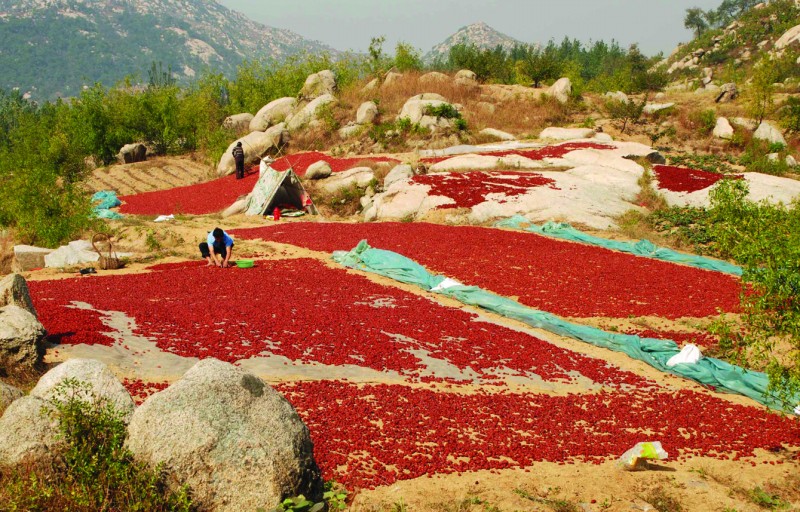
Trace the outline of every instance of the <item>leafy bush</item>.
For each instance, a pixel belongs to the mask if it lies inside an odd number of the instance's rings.
[[[61,441],[56,464],[0,470],[0,502],[10,510],[70,510],[78,512],[125,510],[170,511],[191,511],[192,505],[185,488],[175,493],[168,491],[160,474],[133,460],[132,454],[124,447],[126,427],[119,414],[108,400],[93,398],[87,385],[68,379],[57,388],[58,395],[51,403],[59,423]]]
[[[453,119],[457,119],[461,118],[460,112],[452,105],[448,103],[444,103],[437,105],[428,105],[424,107],[424,115],[434,116],[438,118]]]
[[[621,133],[624,133],[629,125],[638,122],[643,115],[646,99],[638,103],[632,100],[627,102],[615,99],[610,99],[605,103],[604,107],[607,114],[611,119],[622,121]]]
[[[689,116],[690,121],[697,127],[697,131],[703,136],[711,135],[716,125],[716,119],[717,119],[715,110],[711,109],[706,109],[708,110],[696,111],[691,112]]]

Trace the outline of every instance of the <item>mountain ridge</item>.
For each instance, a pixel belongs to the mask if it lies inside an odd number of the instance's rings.
[[[474,45],[483,49],[491,49],[500,46],[509,51],[513,46],[526,44],[493,28],[484,22],[477,22],[466,26],[462,27],[435,46],[425,54],[424,59],[429,62],[448,57],[450,48],[456,45],[461,44]]]

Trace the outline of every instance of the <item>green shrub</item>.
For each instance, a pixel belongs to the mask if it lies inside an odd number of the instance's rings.
[[[434,116],[438,118],[453,119],[457,119],[461,118],[461,113],[452,105],[448,103],[444,103],[437,105],[428,105],[424,107],[424,115]]]
[[[717,118],[716,113],[713,109],[708,109],[706,110],[690,112],[689,119],[697,129],[698,133],[703,136],[710,136],[716,125]]]

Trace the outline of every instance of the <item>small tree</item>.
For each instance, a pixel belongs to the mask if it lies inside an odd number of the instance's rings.
[[[555,49],[554,46],[550,45],[544,49],[533,49],[524,56],[522,60],[522,71],[534,82],[534,87],[538,87],[542,81],[560,77],[562,66]]]
[[[773,96],[774,83],[776,78],[776,72],[769,62],[762,61],[759,65],[755,66],[751,84],[748,90],[747,95],[748,112],[750,116],[756,119],[760,124],[774,109]]]
[[[622,121],[621,133],[625,133],[628,124],[637,122],[643,114],[647,100],[646,96],[639,104],[632,100],[627,102],[615,99],[611,99],[605,103],[605,110],[611,119]]]
[[[694,32],[695,37],[700,37],[708,28],[708,23],[706,14],[701,8],[691,8],[686,10],[686,15],[684,19],[684,26]]]
[[[394,64],[397,69],[402,72],[411,71],[417,71],[422,69],[423,67],[421,52],[409,44],[400,41],[396,46]]]

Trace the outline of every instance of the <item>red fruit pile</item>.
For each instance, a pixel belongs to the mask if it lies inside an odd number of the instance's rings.
[[[541,160],[547,158],[560,158],[572,151],[583,149],[596,149],[600,150],[613,149],[613,146],[602,144],[587,142],[567,142],[562,144],[547,146],[542,148],[529,150],[517,150],[495,151],[483,153],[498,157],[513,155],[521,156],[533,160]],[[430,163],[436,163],[450,159],[453,156],[435,157],[422,159],[423,162]]]
[[[729,275],[617,252],[597,247],[557,240],[528,233],[477,227],[460,227],[418,223],[384,223],[356,224],[303,222],[251,229],[232,230],[243,239],[260,239],[296,245],[319,251],[350,250],[364,238],[374,247],[397,252],[418,262],[430,270],[501,295],[515,297],[523,304],[566,317],[599,317],[658,316],[666,318],[715,316],[719,311],[734,312],[739,310],[740,281]]]
[[[228,207],[242,195],[247,194],[252,190],[259,177],[258,168],[254,167],[250,169],[243,179],[237,180],[234,174],[200,184],[159,191],[155,191],[120,197],[123,204],[120,208],[122,214],[150,215],[173,214],[177,213],[198,215],[218,212]]]
[[[461,394],[453,390],[416,389],[397,385],[357,385],[334,381],[281,384],[278,388],[290,400],[310,429],[316,456],[326,479],[334,479],[350,487],[373,487],[426,475],[493,469],[526,467],[537,461],[567,463],[580,461],[597,463],[620,455],[642,440],[660,440],[672,459],[698,455],[737,460],[754,455],[757,449],[780,451],[783,447],[800,445],[800,422],[755,408],[731,404],[716,397],[694,391],[634,388],[561,396],[504,391]]]
[[[290,168],[299,176],[303,176],[309,166],[321,160],[325,161],[330,165],[333,172],[339,172],[374,162],[399,163],[396,159],[385,157],[378,157],[374,156],[350,158],[337,158],[318,152],[306,152],[285,156],[277,160],[271,164],[272,168],[279,171],[284,171]]]
[[[675,192],[682,192],[689,193],[705,189],[715,184],[722,179],[742,179],[741,175],[733,176],[727,176],[722,174],[699,170],[679,167],[662,165],[654,165],[653,170],[657,179],[659,188]]]
[[[540,174],[531,172],[489,172],[476,171],[472,172],[462,172],[440,173],[416,176],[412,178],[411,182],[431,186],[429,196],[443,196],[453,199],[455,203],[439,206],[437,209],[470,208],[486,201],[489,194],[501,194],[508,198],[523,195],[530,189],[546,185],[556,190],[555,181]]]
[[[138,379],[132,379],[124,378],[122,384],[130,394],[137,406],[144,402],[150,395],[165,389],[169,386],[169,382],[144,382]]]
[[[31,283],[31,292],[45,328],[52,332],[73,332],[61,338],[63,344],[113,344],[113,339],[95,333],[107,331],[94,311],[81,311],[82,316],[73,316],[72,301],[83,301],[102,311],[120,311],[136,320],[135,334],[152,339],[160,349],[186,357],[213,358],[233,362],[269,353],[298,362],[331,365],[357,365],[379,371],[391,371],[416,381],[447,380],[430,376],[425,358],[444,360],[463,374],[458,380],[498,381],[496,371],[501,368],[523,377],[535,372],[544,381],[571,381],[578,373],[598,383],[610,385],[644,385],[646,379],[608,367],[605,362],[557,348],[542,340],[514,330],[477,320],[476,315],[457,309],[443,307],[423,297],[373,283],[366,278],[328,267],[313,259],[260,261],[257,267],[245,270],[199,267],[194,263],[146,274],[99,277],[90,280],[74,279]]]

